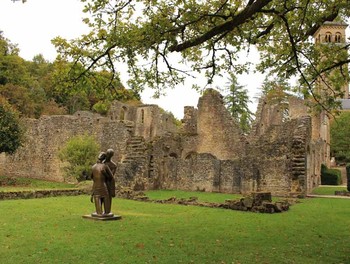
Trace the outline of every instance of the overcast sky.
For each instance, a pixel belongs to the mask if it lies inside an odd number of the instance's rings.
[[[52,61],[56,58],[56,53],[55,49],[51,43],[51,39],[58,36],[68,39],[76,38],[89,30],[82,22],[83,15],[82,11],[83,5],[79,0],[29,0],[24,4],[20,1],[14,3],[12,0],[0,0],[0,29],[11,42],[17,44],[20,50],[20,56],[27,60],[31,60],[36,54],[42,54],[45,59]],[[190,88],[190,81],[183,86],[179,86],[174,90],[166,90],[167,95],[157,99],[152,99],[153,91],[147,90],[142,93],[142,101],[147,104],[157,104],[164,109],[171,112],[179,119],[183,118],[183,110],[184,106],[197,106],[199,94]],[[238,78],[239,84],[247,88],[252,101],[251,108],[255,113],[256,101],[253,97],[258,93],[257,88],[261,86],[263,79],[262,75],[256,74],[242,76]],[[123,80],[122,74],[122,81],[125,85],[127,80]],[[225,85],[226,81],[224,78],[222,84]]]

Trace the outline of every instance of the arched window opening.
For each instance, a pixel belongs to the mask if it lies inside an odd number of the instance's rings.
[[[169,156],[176,159],[178,158],[178,155],[175,153],[170,153],[170,155]]]
[[[124,120],[125,116],[125,112],[124,109],[121,109],[120,114],[120,119],[119,117],[120,120]]]
[[[335,35],[335,41],[336,43],[340,43],[342,38],[342,34],[339,32],[338,31]]]
[[[125,120],[125,115],[127,111],[127,107],[123,106],[121,109],[120,114],[120,120]]]
[[[141,113],[141,123],[144,123],[144,111],[142,108]]]
[[[326,32],[325,37],[325,42],[331,42],[332,40],[332,36],[331,32]]]

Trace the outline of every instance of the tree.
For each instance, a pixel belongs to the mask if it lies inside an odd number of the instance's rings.
[[[330,128],[330,132],[331,140],[330,138],[331,146],[330,144],[331,155],[336,158],[337,162],[344,162],[342,163],[350,162],[350,112],[341,112],[337,119],[332,121]]]
[[[261,88],[262,94],[269,104],[271,104],[278,105],[282,114],[282,122],[287,121],[290,119],[289,112],[289,104],[288,99],[291,95],[290,91],[294,92],[290,85],[287,81],[281,78],[273,79],[271,79],[267,77],[264,81]],[[295,96],[300,95],[300,91],[299,93],[294,93]]]
[[[14,44],[8,39],[4,37],[3,31],[0,30],[0,54],[1,56],[10,55],[18,55],[19,51],[18,46]]]
[[[11,106],[18,111],[21,116],[25,117],[38,118],[43,114],[58,114],[73,113],[79,110],[89,110],[96,109],[101,112],[105,112],[112,101],[115,100],[126,101],[135,99],[139,100],[140,96],[132,90],[125,89],[120,80],[116,78],[111,78],[112,74],[106,71],[102,70],[91,71],[89,75],[76,80],[67,80],[66,76],[72,69],[69,62],[63,60],[59,60],[52,63],[48,62],[41,54],[35,55],[32,61],[26,61],[18,55],[19,51],[16,44],[12,44],[0,31],[0,96],[4,97]],[[82,71],[81,65],[77,70]]]
[[[9,83],[9,84],[4,85],[0,85],[0,96],[1,96],[7,99],[7,100],[12,106],[14,108],[19,112],[21,116],[31,117],[35,117],[35,109],[37,106],[38,101],[37,103],[31,98],[32,94],[29,89],[23,86],[15,85]]]
[[[291,95],[290,92],[293,92],[292,88],[288,82],[284,79],[280,78],[273,78],[273,79],[266,77],[261,87],[261,91],[263,96],[265,96],[269,103],[280,104],[282,105],[286,103],[287,97]],[[294,95],[298,95],[297,93]]]
[[[100,148],[94,137],[84,134],[86,135],[80,135],[73,137],[68,141],[66,143],[59,153],[59,158],[63,161],[68,162],[68,164],[65,168],[65,177],[75,179],[79,181],[85,180],[91,171],[91,167],[97,159],[98,152]]]
[[[160,90],[166,87],[173,87],[184,80],[186,76],[194,76],[199,72],[205,72],[208,85],[215,81],[215,77],[227,72],[240,73],[249,69],[247,64],[242,65],[236,60],[242,52],[249,52],[253,45],[259,50],[261,58],[257,69],[262,72],[269,71],[283,78],[299,77],[300,83],[326,110],[336,106],[334,99],[329,102],[322,97],[318,97],[314,88],[317,78],[338,68],[342,74],[333,80],[329,79],[330,87],[334,84],[348,78],[348,73],[341,70],[350,62],[349,55],[334,60],[334,55],[347,49],[348,45],[332,45],[315,47],[311,37],[325,21],[341,20],[345,21],[350,15],[350,2],[346,0],[241,0],[186,1],[182,0],[141,0],[137,1],[123,0],[81,0],[85,5],[84,12],[88,15],[83,21],[91,28],[91,32],[71,42],[58,37],[52,41],[63,58],[84,69],[80,71],[71,71],[72,79],[87,75],[91,69],[108,69],[115,74],[121,62],[127,62],[130,77],[129,84],[134,89],[140,90],[147,86]],[[322,65],[318,65],[320,54],[322,54]]]
[[[17,85],[26,85],[31,82],[30,76],[27,67],[27,65],[24,59],[22,59],[19,55],[15,54],[1,54],[0,52],[0,85],[4,85],[8,83],[11,83]]]
[[[47,95],[55,100],[59,104],[66,107],[68,109],[68,113],[73,113],[78,110],[92,110],[97,103],[106,105],[110,104],[113,100],[118,100],[124,102],[131,100],[140,100],[140,97],[138,93],[132,90],[125,88],[119,79],[109,72],[103,70],[95,71],[91,70],[88,75],[82,76],[79,78],[67,79],[67,75],[73,75],[84,70],[80,64],[72,66],[72,64],[63,60],[58,60],[53,63],[53,67],[50,78],[52,85],[47,91]]]
[[[247,134],[249,132],[253,118],[252,119],[253,114],[250,110],[248,106],[250,102],[247,89],[244,89],[244,87],[238,84],[237,79],[234,75],[231,75],[227,89],[228,89],[228,93],[224,98],[225,103],[227,108],[232,116],[238,123],[243,132]]]
[[[4,152],[10,154],[14,153],[22,144],[23,138],[23,130],[20,125],[18,117],[16,114],[6,102],[3,98],[0,98],[0,153]]]
[[[0,96],[6,98],[8,103],[12,104],[12,107],[19,111],[21,116],[34,117],[39,117],[43,108],[43,104],[46,100],[46,95],[40,84],[39,80],[44,79],[44,74],[40,75],[33,71],[32,70],[34,64],[37,69],[40,65],[26,61],[18,55],[19,50],[16,45],[11,43],[11,41],[5,38],[0,31]]]

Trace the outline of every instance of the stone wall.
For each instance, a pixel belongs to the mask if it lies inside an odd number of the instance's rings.
[[[135,136],[141,136],[148,140],[158,136],[162,136],[169,132],[177,132],[179,128],[176,125],[175,120],[173,116],[167,113],[156,105],[146,105],[132,106],[116,101],[112,105],[111,109],[108,114],[111,120],[118,120],[126,122],[124,123],[131,122],[134,124],[134,127],[130,129]]]
[[[251,140],[246,140],[223,106],[221,95],[211,89],[200,99],[197,112],[192,108],[187,108],[187,115],[183,120],[188,130],[182,129],[183,134],[159,138],[152,141],[152,149],[151,154],[153,163],[152,167],[154,172],[149,179],[153,188],[200,190],[220,192],[235,192],[248,193],[254,191],[267,191],[277,195],[294,195],[305,194],[309,189],[306,181],[308,170],[306,166],[308,162],[307,149],[311,147],[311,118],[307,116],[298,116],[293,112],[293,118],[286,118],[278,105],[271,105],[264,102],[255,124],[256,128],[264,128],[253,130],[253,135],[247,137]],[[197,126],[197,133],[187,133],[189,129],[191,132]]]
[[[329,149],[330,144],[329,133],[329,124],[327,116],[324,112],[318,113],[311,113],[306,105],[304,100],[292,96],[288,96],[284,108],[286,111],[281,111],[281,109],[277,104],[269,103],[265,98],[261,98],[260,102],[258,106],[257,117],[253,126],[252,132],[249,136],[250,142],[258,142],[260,145],[264,134],[272,134],[266,128],[266,126],[284,127],[288,125],[288,120],[297,122],[294,128],[288,128],[294,132],[286,137],[292,139],[292,144],[289,156],[291,160],[290,168],[291,172],[291,176],[290,189],[291,193],[307,193],[320,184],[320,172],[321,164],[327,164],[330,162]],[[269,135],[269,137],[282,138],[280,133]],[[285,117],[288,113],[288,118]]]
[[[195,151],[199,153],[210,153],[221,160],[234,159],[242,156],[245,152],[245,138],[237,123],[233,119],[225,107],[223,102],[223,98],[221,94],[215,90],[209,88],[199,100],[198,105],[197,127],[199,138]]]
[[[68,189],[64,190],[41,190],[31,191],[9,192],[0,192],[0,200],[5,200],[24,199],[46,198],[48,197],[67,196],[71,196],[84,195],[91,194],[91,190],[75,189]]]
[[[222,96],[215,90],[209,88],[199,100],[198,109],[191,107],[185,108],[185,115],[182,128],[178,129],[170,116],[155,105],[130,106],[116,101],[106,118],[86,112],[79,112],[72,116],[53,116],[27,120],[27,139],[25,145],[12,156],[0,155],[0,173],[9,176],[29,177],[62,181],[63,177],[62,165],[57,156],[58,152],[68,139],[75,135],[87,133],[96,137],[103,150],[110,148],[115,150],[114,161],[118,163],[116,181],[118,186],[128,186],[135,190],[156,189],[171,189],[194,190],[232,193],[269,192],[275,195],[304,195],[319,183],[320,167],[327,156],[326,141],[321,137],[316,140],[311,136],[318,128],[314,127],[313,116],[307,115],[305,106],[301,104],[302,100],[291,97],[282,106],[277,103],[267,102],[263,97],[259,104],[255,122],[250,135],[244,135],[225,107]]]
[[[193,135],[197,135],[198,131],[197,130],[197,120],[198,110],[191,106],[185,106],[184,109],[184,116],[182,120],[183,125],[182,129],[182,133],[184,134]]]
[[[14,155],[3,155],[0,166],[2,168],[1,173],[8,176],[21,177],[27,177],[57,181],[64,181],[63,168],[64,164],[59,160],[58,155],[59,151],[72,136],[86,134],[93,135],[100,144],[103,150],[110,148],[116,149],[116,153],[122,152],[125,147],[125,143],[129,133],[123,123],[86,112],[78,112],[76,115],[44,116],[39,119],[25,119],[26,133],[26,137],[24,146],[17,150]]]

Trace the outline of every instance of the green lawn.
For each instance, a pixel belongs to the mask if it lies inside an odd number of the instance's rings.
[[[345,186],[320,186],[316,188],[312,191],[312,194],[323,195],[334,195],[335,193],[335,191],[347,191],[347,187]]]
[[[95,209],[89,201],[89,196],[77,196],[22,200],[14,200],[0,201],[0,263],[146,263],[304,263],[350,263],[350,200],[317,198],[301,200],[301,203],[293,205],[289,211],[281,214],[261,214],[200,207],[149,203],[120,199],[113,199],[113,212],[122,216],[122,220],[110,222],[98,222],[82,218],[82,215],[90,213]],[[227,194],[188,193],[192,196],[201,196],[201,200],[222,201],[227,199]],[[149,196],[164,198],[168,192],[149,192]],[[185,193],[169,192],[170,196],[180,196]]]
[[[53,182],[42,180],[26,178],[11,178],[3,176],[0,176],[0,191],[21,191],[32,190],[53,189],[60,189],[75,188],[76,186],[75,184],[71,184],[58,182]]]

